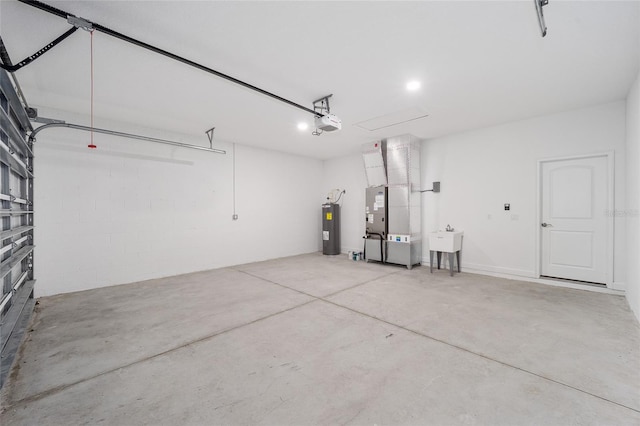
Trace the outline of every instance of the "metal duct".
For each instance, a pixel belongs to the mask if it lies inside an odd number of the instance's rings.
[[[368,186],[369,187],[387,185],[386,154],[386,141],[376,141],[374,142],[368,143],[363,146],[363,157]]]
[[[364,144],[362,148],[363,159],[367,181],[369,187],[385,185],[391,186],[404,185],[411,186],[412,191],[420,191],[420,142],[415,136],[407,134]]]
[[[386,159],[389,194],[388,208],[389,224],[389,234],[411,235],[411,239],[421,239],[421,226],[420,163],[420,144],[417,138],[411,135],[405,135],[387,139],[387,155]]]

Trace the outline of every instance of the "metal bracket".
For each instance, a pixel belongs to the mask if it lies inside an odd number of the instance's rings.
[[[314,101],[313,102],[314,111],[319,115],[323,115],[326,113],[330,113],[330,111],[329,98],[333,96],[334,95],[330,94],[326,96],[325,96]]]
[[[26,107],[25,110],[26,113],[28,118],[31,120],[36,119],[38,116],[38,109],[36,108],[30,107]]]
[[[205,132],[208,137],[210,144],[210,148],[212,148],[213,140],[214,135],[215,127],[213,127],[209,129],[205,131]]]
[[[57,123],[65,123],[65,121],[63,120],[53,119],[42,117],[37,116],[33,118],[30,118],[30,120],[34,122],[46,124]]]
[[[92,31],[94,30],[93,23],[82,18],[74,16],[69,15],[68,17],[67,15],[67,22],[72,25],[78,28],[82,29],[86,31]]]
[[[547,30],[546,24],[544,19],[543,8],[545,6],[549,3],[549,0],[534,0],[537,15],[540,29],[542,38],[546,36]]]
[[[330,109],[329,98],[334,95],[330,94],[314,101],[313,102],[313,106],[316,116],[319,117],[330,113]],[[316,128],[312,133],[312,135],[317,136],[322,135],[323,131]]]

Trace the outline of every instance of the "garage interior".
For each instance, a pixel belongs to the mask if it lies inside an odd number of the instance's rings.
[[[1,413],[3,424],[640,424],[640,148],[640,2],[501,1],[497,2],[221,2],[17,1],[0,1],[0,137],[0,200],[2,204]],[[396,231],[399,192],[406,194],[407,231]],[[462,234],[460,251],[438,248],[435,238]],[[385,214],[384,232],[371,228]],[[338,209],[332,216],[322,210],[327,203]],[[327,254],[327,243],[337,246],[337,254]]]

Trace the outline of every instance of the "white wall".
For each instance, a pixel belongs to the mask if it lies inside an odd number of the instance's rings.
[[[342,252],[362,249],[365,176],[361,154],[322,161],[237,145],[237,211],[241,220],[232,221],[232,166],[231,143],[216,144],[230,153],[225,156],[99,135],[95,135],[99,150],[87,150],[88,134],[56,129],[41,133],[36,144],[36,274],[39,295],[49,295],[316,251],[320,248],[320,205],[331,188],[347,189],[342,202]],[[638,81],[628,99],[627,148],[637,153],[625,163],[625,102],[619,102],[556,114],[423,142],[422,175],[424,188],[430,188],[432,181],[442,181],[442,193],[423,193],[423,234],[449,224],[466,232],[462,268],[534,277],[536,218],[536,164],[542,158],[608,151],[616,152],[616,210],[638,209]],[[632,261],[627,269],[625,252],[638,254],[637,216],[616,217],[616,249],[615,281],[623,287],[626,273],[637,275],[629,283],[629,302],[637,313],[640,306],[637,262]],[[136,129],[120,123],[99,123],[103,127],[206,145],[204,136],[194,141],[183,135],[159,134],[149,129]],[[625,227],[636,225],[635,242],[626,247]],[[624,204],[626,179],[636,183],[625,192],[636,194],[635,203]],[[69,121],[82,122],[82,118],[42,110],[44,116],[65,116]],[[502,204],[510,202],[513,210],[504,213]],[[424,257],[426,261],[428,246],[425,240]]]
[[[61,129],[52,129],[41,133],[36,144],[35,230],[37,292],[41,296],[118,284],[316,251],[320,246],[320,186],[322,175],[322,161],[236,145],[236,202],[239,221],[232,221],[232,144],[216,142],[216,147],[228,150],[228,156],[102,135],[95,135],[98,150],[86,149],[90,134]],[[100,123],[103,127],[202,145],[209,144],[204,134],[195,141],[184,136],[160,134],[148,129],[135,129],[120,123]],[[68,117],[70,122],[79,122],[83,118],[64,113],[47,115]]]
[[[500,273],[529,277],[535,277],[536,263],[535,239],[540,225],[536,222],[537,160],[545,158],[614,151],[616,158],[615,191],[616,209],[624,208],[625,184],[625,103],[621,101],[600,106],[560,113],[425,141],[422,148],[422,187],[429,189],[433,181],[441,181],[441,193],[423,192],[423,237],[431,231],[445,228],[447,224],[465,231],[462,268],[479,272]],[[357,205],[348,207],[350,212],[344,215],[342,227],[343,235],[343,251],[359,246],[364,229],[363,217],[365,180],[361,156],[357,155],[325,161],[325,186],[341,187],[346,185],[355,188],[347,192]],[[614,280],[619,288],[624,287],[625,267],[625,218],[616,218]],[[428,244],[424,237],[423,262],[428,263]],[[503,203],[511,203],[510,212],[503,211]],[[512,215],[517,215],[518,220],[512,220]]]
[[[365,189],[367,185],[362,156],[358,153],[348,156],[325,161],[323,185],[327,192],[334,188],[347,190],[341,201],[341,244],[343,253],[350,251],[363,251],[363,238],[365,230],[364,216],[365,194]]]
[[[627,97],[626,110],[626,178],[627,185],[625,214],[627,231],[627,257],[628,261],[627,270],[627,297],[629,304],[636,316],[640,321],[640,261],[640,209],[640,89],[640,72]]]
[[[433,208],[425,208],[424,215],[425,231],[443,229],[447,224],[465,231],[462,267],[474,270],[531,277],[536,277],[536,235],[539,231],[536,214],[537,174],[537,163],[539,159],[615,151],[615,209],[624,209],[625,187],[624,183],[625,173],[625,103],[621,101],[599,106],[555,114],[431,140],[425,142],[423,152],[424,182],[441,181],[441,193],[423,198],[426,206],[430,200],[435,201]],[[619,217],[615,219],[614,281],[619,289],[625,286],[625,220]],[[511,211],[504,211],[505,202],[511,205]]]

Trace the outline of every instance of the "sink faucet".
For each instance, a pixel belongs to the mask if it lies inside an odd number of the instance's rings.
[[[454,228],[453,228],[448,224],[446,228],[446,231],[449,232],[453,232],[454,230]]]

